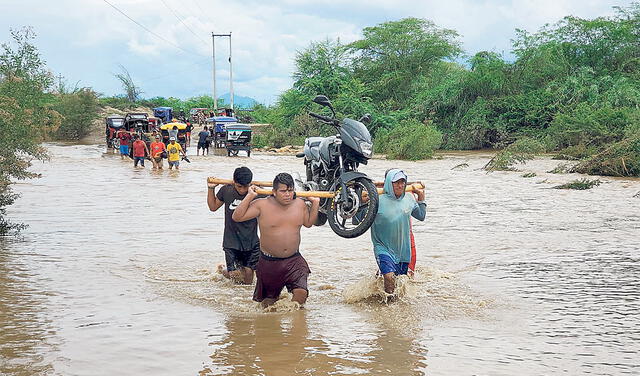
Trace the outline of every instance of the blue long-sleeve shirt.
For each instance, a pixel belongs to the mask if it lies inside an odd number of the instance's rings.
[[[373,243],[375,255],[386,254],[390,256],[395,263],[409,263],[411,259],[410,222],[411,215],[422,222],[426,216],[426,206],[425,202],[417,203],[412,194],[403,194],[399,199],[394,194],[391,180],[399,170],[393,169],[388,172],[385,181],[383,193],[379,198],[379,206],[375,221],[371,227],[371,238]]]

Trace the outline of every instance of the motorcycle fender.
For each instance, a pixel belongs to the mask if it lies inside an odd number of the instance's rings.
[[[345,184],[357,178],[363,177],[369,180],[373,180],[365,174],[361,172],[357,172],[351,171],[343,174],[339,177],[338,181]]]
[[[367,179],[371,181],[372,179],[362,172],[357,172],[351,171],[343,174],[339,177],[337,181],[332,190],[336,191],[338,187],[341,187],[341,195],[340,199],[346,200],[346,183],[361,177]]]

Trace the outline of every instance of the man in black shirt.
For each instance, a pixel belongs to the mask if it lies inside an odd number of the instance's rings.
[[[233,184],[223,186],[215,193],[216,184],[208,183],[207,205],[211,211],[217,211],[224,203],[225,207],[225,226],[223,240],[223,249],[225,253],[226,271],[221,264],[218,269],[225,277],[230,278],[240,283],[251,284],[253,280],[254,271],[260,255],[260,245],[257,230],[257,220],[253,219],[243,222],[234,222],[232,216],[235,209],[246,196],[253,177],[251,170],[246,167],[240,167],[234,170],[233,179]]]

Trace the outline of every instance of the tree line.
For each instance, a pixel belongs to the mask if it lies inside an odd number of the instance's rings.
[[[568,16],[554,24],[546,25],[534,33],[518,29],[512,42],[513,62],[493,51],[481,51],[472,56],[465,56],[456,31],[439,27],[430,20],[411,18],[388,22],[363,29],[361,39],[349,44],[329,39],[313,43],[297,53],[293,87],[281,94],[276,104],[257,113],[274,126],[263,142],[274,144],[300,143],[304,137],[331,130],[316,125],[307,115],[314,95],[324,94],[330,97],[342,116],[357,118],[367,111],[373,118],[370,130],[374,135],[377,150],[397,158],[418,159],[427,157],[436,149],[463,149],[504,148],[522,139],[526,144],[537,143],[541,151],[554,152],[561,158],[591,160],[584,172],[611,175],[640,176],[640,5],[635,3],[626,8],[616,7],[614,16],[589,19]]]

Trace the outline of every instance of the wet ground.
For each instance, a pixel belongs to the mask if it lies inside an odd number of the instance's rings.
[[[53,159],[33,167],[43,178],[15,184],[15,190],[23,195],[9,210],[9,216],[30,226],[19,239],[2,239],[0,245],[0,375],[108,375],[121,374],[180,375],[355,375],[360,374],[429,375],[541,375],[545,374],[640,375],[640,246],[640,198],[633,197],[640,189],[639,180],[602,178],[602,185],[586,191],[556,190],[551,187],[583,176],[545,173],[562,162],[541,158],[520,167],[523,171],[486,173],[480,169],[490,157],[485,153],[450,153],[440,159],[418,162],[374,160],[362,169],[379,181],[387,167],[402,167],[412,180],[422,180],[427,186],[428,220],[413,223],[418,250],[418,272],[414,280],[401,280],[401,300],[384,304],[368,234],[355,239],[341,239],[326,226],[303,229],[301,250],[311,266],[309,301],[302,311],[283,300],[274,312],[263,312],[251,299],[252,287],[234,286],[216,273],[216,265],[224,260],[221,248],[224,212],[211,213],[206,206],[206,176],[230,177],[235,166],[248,165],[258,180],[271,180],[277,172],[304,172],[302,163],[296,157],[255,154],[249,158],[193,157],[179,172],[138,169],[97,145],[48,145]],[[523,178],[523,172],[537,172],[537,177]],[[452,168],[465,162],[469,167]]]

